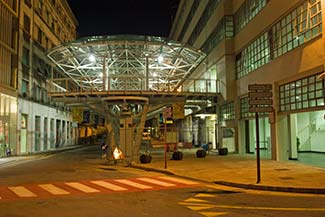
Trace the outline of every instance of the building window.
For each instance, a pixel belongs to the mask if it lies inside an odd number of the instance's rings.
[[[189,36],[188,44],[193,45],[195,41],[199,35],[202,31],[202,30],[206,25],[206,24],[210,18],[213,13],[213,12],[217,7],[220,2],[220,0],[209,0],[204,11],[196,25],[190,37]]]
[[[30,66],[30,62],[29,51],[28,49],[24,47],[23,50],[22,57],[22,61],[23,65],[28,66]]]
[[[280,86],[279,89],[280,112],[298,110],[317,107],[324,107],[325,100],[324,99],[324,95],[325,87],[323,79],[318,79],[319,74],[318,74],[288,83]]]
[[[35,152],[40,151],[41,133],[41,117],[39,116],[35,116],[35,133],[34,146],[34,150],[37,151]]]
[[[31,22],[29,17],[25,14],[24,15],[24,31],[28,33],[29,35],[30,33],[30,28]]]
[[[235,14],[234,18],[235,26],[235,32],[237,33],[247,25],[267,4],[267,0],[246,0],[242,5],[237,11]]]
[[[31,3],[31,0],[24,0],[24,2],[30,9],[32,5]]]
[[[193,4],[184,24],[181,32],[178,39],[180,41],[182,41],[187,29],[190,24],[190,23],[192,20],[201,1],[199,0],[194,0]]]
[[[265,33],[257,39],[239,53],[236,57],[236,66],[237,78],[240,78],[246,75],[250,72],[256,69],[269,62],[271,58],[270,57],[270,47],[268,33]]]
[[[29,82],[25,80],[22,80],[21,93],[23,97],[27,97],[28,96]]]
[[[235,118],[234,102],[229,102],[231,103],[227,103],[220,106],[220,119],[221,121],[225,121],[234,120]]]
[[[262,66],[268,63],[272,59],[276,58],[305,43],[315,37],[322,34],[321,7],[321,0],[308,0],[290,12],[266,32],[265,32],[257,39],[244,48],[236,57],[236,67],[237,79],[242,77]]]
[[[207,53],[209,53],[225,38],[233,37],[233,17],[231,16],[224,16],[219,22],[214,30],[209,36],[205,42],[202,47],[202,50]]]
[[[37,28],[37,41],[41,46],[42,44],[42,38],[43,34],[41,29],[39,28]]]
[[[310,0],[305,2],[292,11],[279,22],[272,27],[272,34],[273,52],[274,58],[282,55],[315,37],[322,33],[321,18],[321,0]]]

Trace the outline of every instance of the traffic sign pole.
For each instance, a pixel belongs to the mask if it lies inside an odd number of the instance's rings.
[[[250,84],[251,85],[248,85],[249,94],[248,92],[249,102],[249,112],[255,113],[256,129],[256,150],[257,172],[257,182],[255,183],[260,183],[261,179],[260,162],[260,151],[259,130],[259,117],[258,113],[261,112],[273,112],[273,106],[272,108],[273,103],[272,96],[272,84]]]
[[[260,168],[260,150],[259,133],[259,123],[258,112],[255,113],[256,129],[256,151],[257,167],[257,182],[255,183],[260,183],[261,179]]]

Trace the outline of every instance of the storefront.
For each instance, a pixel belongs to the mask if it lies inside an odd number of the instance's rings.
[[[325,89],[324,80],[318,78],[320,74],[317,74],[279,85],[280,99],[280,110],[278,127],[279,131],[278,143],[289,144],[279,148],[282,152],[289,151],[289,159],[295,159],[303,161],[306,157],[307,161],[312,161],[309,154],[315,153],[320,154],[325,154],[325,145],[323,141],[325,140],[325,106],[324,108],[325,102],[324,93]],[[287,157],[282,154],[283,158]]]
[[[0,157],[8,156],[9,155],[16,154],[16,127],[17,107],[17,99],[13,97],[3,94],[0,93]]]

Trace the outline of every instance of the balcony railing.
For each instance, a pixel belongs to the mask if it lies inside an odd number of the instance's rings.
[[[127,75],[129,76],[110,77],[105,83],[101,81],[87,81],[85,80],[77,81],[70,78],[56,78],[49,80],[47,89],[50,94],[56,93],[60,93],[64,94],[67,93],[98,92],[96,93],[105,92],[118,92],[125,91],[148,92],[164,93],[167,92],[192,93],[208,93],[206,94],[220,93],[223,88],[221,84],[220,80],[212,79],[187,79],[185,83],[181,85],[176,86],[174,82],[162,82],[161,79],[155,77],[151,78],[140,77],[136,76],[131,76]]]

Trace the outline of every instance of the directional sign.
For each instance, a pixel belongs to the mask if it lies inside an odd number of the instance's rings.
[[[272,92],[249,92],[248,95],[249,98],[271,98],[272,96]]]
[[[271,107],[250,107],[249,110],[249,112],[253,113],[262,112],[272,112],[273,110],[273,108]]]
[[[272,99],[257,99],[255,100],[251,99],[250,101],[249,99],[249,104],[252,105],[272,105],[273,103]]]
[[[259,91],[266,90],[272,90],[272,84],[249,84],[248,86],[248,90],[250,91],[254,91],[261,90]]]

